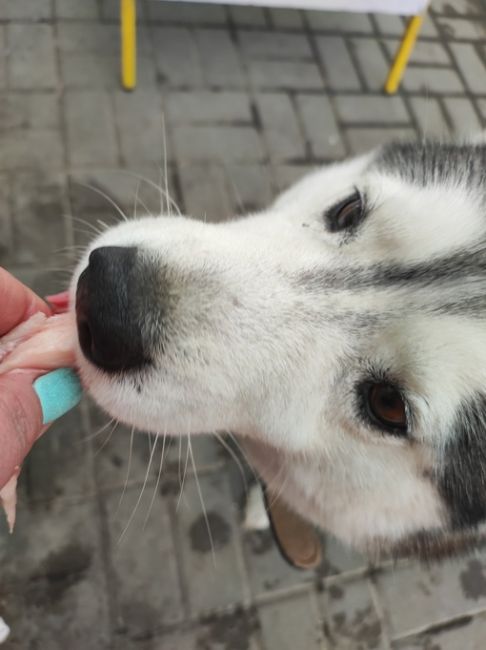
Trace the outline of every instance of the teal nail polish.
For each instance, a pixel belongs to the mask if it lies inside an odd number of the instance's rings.
[[[82,388],[78,378],[74,372],[68,368],[61,368],[40,377],[34,382],[33,387],[40,401],[43,415],[43,425],[51,422],[71,410],[80,401],[82,393]]]

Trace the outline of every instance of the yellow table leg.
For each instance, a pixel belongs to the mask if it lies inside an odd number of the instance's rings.
[[[136,83],[136,0],[120,0],[121,32],[121,71],[122,85],[125,90],[134,90]]]
[[[394,94],[398,88],[410,56],[416,41],[420,29],[424,19],[423,15],[412,16],[408,23],[403,37],[391,67],[385,83],[385,92],[388,94]]]

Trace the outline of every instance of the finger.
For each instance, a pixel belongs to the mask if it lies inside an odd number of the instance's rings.
[[[20,465],[32,446],[41,431],[43,418],[41,404],[31,384],[36,376],[31,373],[11,373],[0,377],[0,488],[4,486],[10,478],[16,466]]]
[[[32,291],[2,268],[0,268],[0,304],[2,307],[0,314],[0,337],[24,320],[28,318],[36,312],[41,311],[49,315],[50,310],[48,305]]]

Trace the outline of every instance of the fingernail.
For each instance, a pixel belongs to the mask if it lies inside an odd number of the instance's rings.
[[[76,374],[70,368],[61,368],[40,377],[33,383],[33,387],[40,401],[43,415],[43,425],[51,422],[66,413],[79,403],[82,395],[82,387]]]

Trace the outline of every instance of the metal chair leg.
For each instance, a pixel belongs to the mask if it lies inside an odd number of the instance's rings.
[[[418,15],[412,17],[409,21],[386,80],[384,89],[387,94],[393,94],[397,91],[420,30],[422,24],[424,19],[424,15]]]

